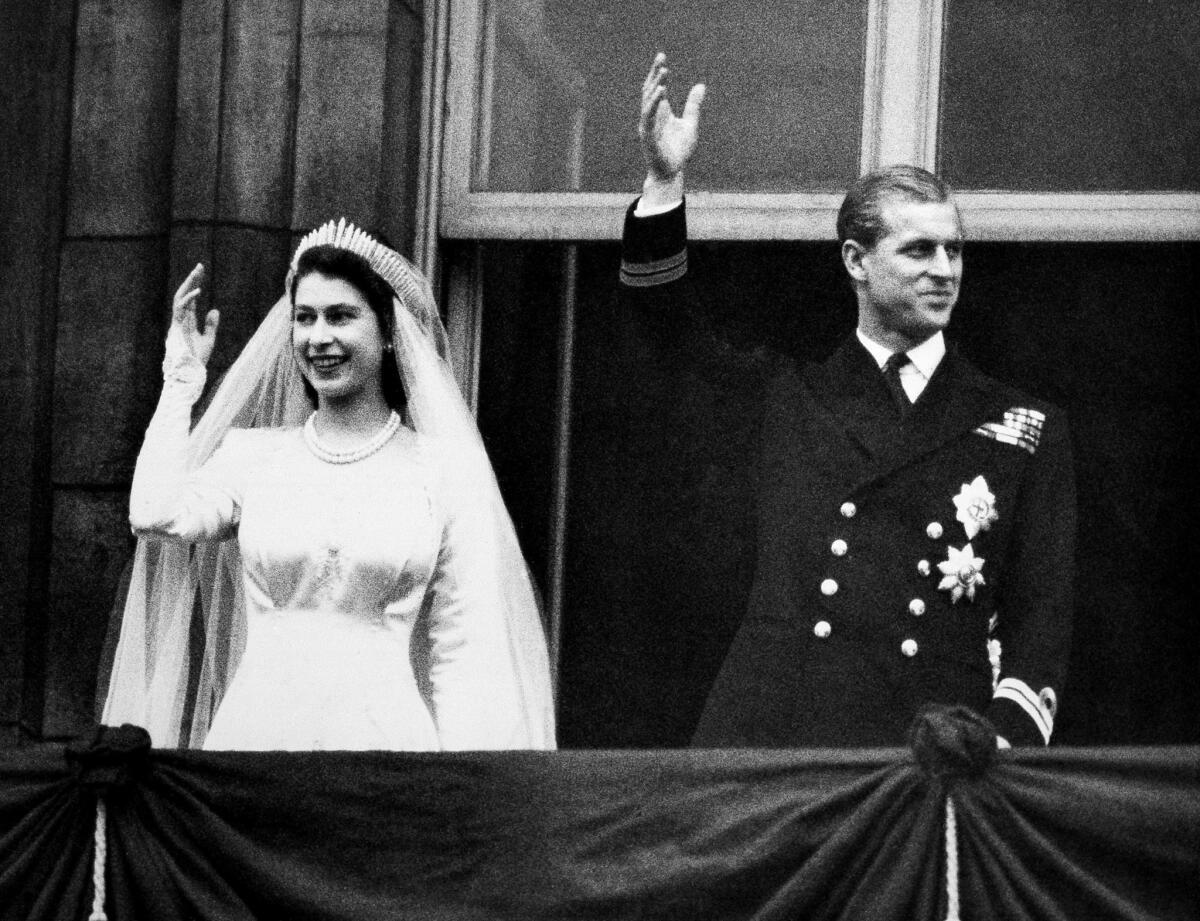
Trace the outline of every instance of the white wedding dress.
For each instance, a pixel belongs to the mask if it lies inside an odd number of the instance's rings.
[[[352,749],[422,750],[524,747],[517,690],[494,586],[469,584],[461,575],[472,567],[452,566],[456,554],[477,552],[476,540],[442,493],[436,453],[425,439],[403,426],[379,451],[352,463],[332,463],[315,455],[300,429],[232,429],[209,461],[191,476],[179,477],[169,468],[186,434],[191,399],[168,382],[143,448],[131,498],[131,520],[139,536],[189,542],[237,537],[240,546],[246,626],[246,646],[203,744],[206,749],[287,750]]]

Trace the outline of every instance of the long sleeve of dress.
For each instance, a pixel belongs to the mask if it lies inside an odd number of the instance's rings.
[[[430,674],[436,726],[443,750],[513,749],[530,747],[510,642],[501,605],[501,588],[494,564],[494,549],[488,543],[489,530],[480,519],[489,512],[484,508],[448,509],[435,571],[429,586]]]
[[[223,538],[232,534],[238,523],[239,508],[236,470],[238,465],[230,462],[228,446],[223,445],[200,472],[192,472],[189,454],[189,432],[192,407],[204,387],[205,367],[185,350],[181,352],[168,339],[168,350],[164,365],[164,387],[136,463],[130,497],[130,525],[137,536],[191,541]]]

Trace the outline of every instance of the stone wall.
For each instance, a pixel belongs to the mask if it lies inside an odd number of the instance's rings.
[[[200,308],[222,310],[221,338],[213,362],[214,377],[228,365],[280,292],[289,250],[301,232],[340,214],[385,234],[403,251],[413,240],[424,25],[420,0],[19,0],[0,43],[6,90],[2,110],[15,142],[0,155],[6,198],[15,193],[4,235],[0,295],[6,330],[20,345],[1,358],[5,385],[0,580],[0,741],[70,736],[93,720],[96,670],[105,650],[110,612],[132,545],[126,522],[127,493],[134,460],[159,389],[162,340],[171,292],[196,261],[209,267],[209,283]]]

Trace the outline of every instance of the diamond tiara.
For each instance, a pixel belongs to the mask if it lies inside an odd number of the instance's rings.
[[[331,220],[305,235],[301,240],[292,258],[288,275],[288,286],[297,269],[300,256],[307,250],[316,246],[326,245],[352,252],[364,259],[374,272],[386,281],[406,308],[425,323],[432,319],[431,312],[436,310],[426,281],[408,261],[344,218],[335,221]]]

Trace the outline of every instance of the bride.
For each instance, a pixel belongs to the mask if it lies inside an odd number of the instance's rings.
[[[314,230],[297,247],[282,296],[229,371],[201,419],[189,434],[192,407],[202,391],[220,317],[212,310],[200,330],[195,312],[204,267],[197,266],[176,292],[166,347],[163,391],[137,462],[130,499],[130,521],[139,539],[103,720],[145,725],[156,745],[255,750],[372,749],[403,750],[553,748],[551,685],[542,625],[530,578],[477,431],[444,359],[445,336],[426,280],[399,255],[344,221]],[[188,638],[196,615],[203,618],[204,648]]]

